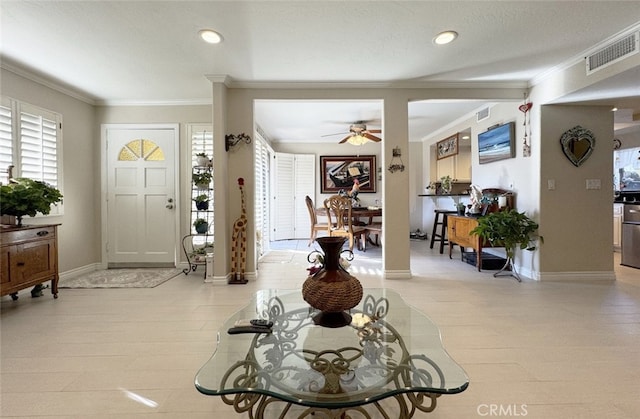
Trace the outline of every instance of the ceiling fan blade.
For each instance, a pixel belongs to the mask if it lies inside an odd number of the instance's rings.
[[[321,137],[325,137],[339,135],[343,135],[349,133],[347,132],[340,132],[338,133],[322,135]]]
[[[372,135],[367,132],[363,132],[361,135],[366,138],[370,140],[375,142],[379,142],[383,140],[382,139],[378,137]]]
[[[380,129],[367,129],[366,132],[371,133],[382,133],[382,130]]]
[[[349,135],[347,136],[340,141],[339,144],[342,144],[349,140],[353,135]]]

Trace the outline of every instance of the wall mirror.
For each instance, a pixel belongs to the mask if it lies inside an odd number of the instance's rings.
[[[562,149],[566,157],[577,167],[586,161],[593,152],[595,145],[595,137],[591,131],[580,126],[576,126],[562,134],[560,141]]]

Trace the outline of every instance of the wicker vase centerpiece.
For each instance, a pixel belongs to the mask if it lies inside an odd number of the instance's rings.
[[[339,327],[347,325],[351,322],[351,316],[346,311],[356,306],[362,299],[363,289],[359,280],[344,269],[339,262],[342,251],[342,247],[347,237],[321,237],[316,240],[322,249],[321,268],[308,276],[302,287],[302,294],[305,301],[321,312],[312,319],[316,324],[329,327]]]

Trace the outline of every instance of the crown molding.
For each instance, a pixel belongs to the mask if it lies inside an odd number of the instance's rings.
[[[120,100],[100,100],[95,103],[96,106],[191,106],[212,105],[212,98],[194,98],[192,99],[162,100],[146,100],[142,101]]]
[[[520,89],[528,87],[528,81],[512,81],[508,82],[488,81],[470,81],[466,82],[405,80],[372,82],[344,81],[255,81],[237,80],[230,78],[225,78],[224,83],[228,88],[249,89],[362,89],[479,89]],[[206,77],[213,81],[214,79],[209,76]]]
[[[44,86],[81,101],[90,105],[96,105],[96,99],[81,92],[76,89],[71,88],[44,76],[39,75],[34,72],[35,71],[29,70],[5,57],[2,57],[0,61],[0,68],[13,73],[19,76]]]

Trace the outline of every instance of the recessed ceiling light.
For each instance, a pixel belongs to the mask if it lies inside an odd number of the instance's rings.
[[[458,34],[457,32],[453,31],[445,31],[440,33],[435,37],[433,41],[435,44],[442,45],[447,44],[451,42],[457,38]]]
[[[614,112],[618,111],[618,108],[617,107],[613,107],[612,110]]]
[[[209,29],[204,29],[200,31],[199,30],[199,35],[205,42],[213,44],[218,44],[218,43],[222,42],[223,38],[219,33],[213,30]]]

